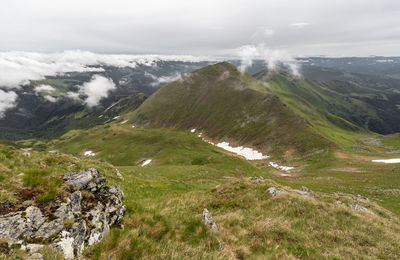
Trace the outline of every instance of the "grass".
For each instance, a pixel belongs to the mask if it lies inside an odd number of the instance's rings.
[[[150,129],[132,128],[126,125],[112,124],[91,129],[70,132],[51,143],[47,150],[56,148],[69,154],[50,154],[45,151],[32,150],[30,158],[22,155],[23,151],[3,146],[0,153],[2,172],[2,193],[23,187],[35,189],[46,187],[36,198],[39,203],[45,203],[61,192],[56,183],[65,172],[96,166],[105,175],[110,184],[120,184],[125,194],[126,215],[123,219],[124,230],[113,228],[102,242],[85,250],[85,257],[92,259],[123,259],[146,258],[184,259],[188,258],[201,259],[237,258],[244,259],[283,258],[318,259],[370,259],[383,258],[394,259],[400,256],[398,219],[400,206],[397,192],[399,166],[375,164],[369,160],[374,153],[370,152],[369,156],[332,150],[325,150],[303,157],[287,159],[286,163],[295,164],[300,171],[289,177],[280,177],[280,172],[265,166],[266,162],[248,162],[232,156],[220,149],[204,142],[193,133],[164,129]],[[271,186],[282,187],[287,185],[297,189],[303,185],[317,192],[315,200],[292,193],[272,198],[266,190]],[[347,206],[355,201],[342,193],[361,194],[370,198],[371,202],[356,202],[373,211],[373,215],[353,211]],[[202,223],[201,216],[204,207],[208,207],[220,231],[214,233]],[[85,158],[81,156],[84,150],[91,150],[97,153],[94,158]],[[250,181],[249,176],[261,176],[267,180],[261,182]],[[141,168],[140,163],[149,157],[154,161],[149,165]],[[50,259],[58,259],[46,248],[43,253]],[[122,173],[124,180],[117,179],[115,167]],[[24,171],[24,176],[16,176],[19,171]]]
[[[77,155],[89,148],[97,153],[96,158],[115,164],[124,177],[123,181],[116,180],[122,187],[126,196],[127,214],[123,221],[125,230],[114,230],[99,244],[86,250],[86,257],[96,259],[111,257],[117,259],[146,258],[165,258],[169,259],[184,258],[251,258],[352,259],[399,258],[398,240],[400,208],[399,201],[399,166],[372,163],[370,159],[380,155],[376,152],[379,148],[360,154],[337,150],[325,150],[297,158],[287,159],[286,163],[295,164],[300,171],[283,178],[279,171],[266,167],[267,163],[259,162],[250,163],[227,155],[224,151],[201,141],[195,134],[167,129],[143,129],[120,125],[111,125],[107,127],[98,127],[88,131],[74,131],[53,144],[59,149]],[[305,186],[317,192],[316,199],[310,199],[291,193],[282,197],[271,198],[265,190],[272,186],[278,187],[289,186],[296,188]],[[360,194],[369,198],[371,203],[356,202],[374,211],[374,215],[355,212],[347,206],[353,202],[345,193]],[[201,221],[203,206],[209,209],[220,230],[217,234],[206,228]],[[249,182],[248,176],[261,176],[268,180],[262,182]],[[141,167],[139,162],[150,157],[154,160],[149,166]],[[396,146],[396,137],[386,141]],[[225,246],[220,251],[218,240]],[[337,200],[343,201],[342,205],[336,204]]]

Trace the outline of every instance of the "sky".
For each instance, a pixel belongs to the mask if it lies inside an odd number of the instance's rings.
[[[118,54],[160,54],[175,55],[179,54],[221,56],[238,56],[245,49],[257,48],[255,52],[261,55],[275,51],[288,53],[292,56],[313,56],[317,55],[338,56],[366,56],[371,55],[400,56],[400,0],[394,0],[200,0],[147,0],[143,1],[123,0],[84,0],[0,0],[0,51],[22,51],[51,53],[77,49],[99,53]]]

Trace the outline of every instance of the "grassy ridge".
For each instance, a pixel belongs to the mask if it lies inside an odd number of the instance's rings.
[[[228,63],[219,63],[199,70],[185,76],[180,80],[168,84],[155,93],[128,117],[132,123],[156,127],[169,127],[183,129],[196,128],[210,138],[217,140],[229,140],[233,143],[239,145],[244,144],[253,146],[268,153],[280,155],[292,148],[297,153],[302,153],[329,147],[332,143],[312,129],[305,120],[294,113],[276,96],[270,93],[265,85],[246,74],[238,71],[236,67]]]
[[[397,131],[394,123],[398,118],[398,110],[395,105],[398,104],[393,100],[395,97],[390,96],[386,93],[344,82],[337,81],[322,83],[291,76],[284,72],[279,72],[269,73],[264,71],[255,75],[256,78],[268,84],[273,92],[283,99],[285,99],[285,103],[296,103],[298,107],[308,106],[308,110],[318,111],[324,118],[327,123],[342,128],[353,131],[358,128],[383,133]]]

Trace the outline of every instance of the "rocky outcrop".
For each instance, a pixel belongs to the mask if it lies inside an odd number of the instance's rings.
[[[267,189],[268,193],[273,197],[282,194],[287,194],[289,190],[290,191],[294,192],[306,197],[313,198],[315,197],[313,191],[303,186],[300,190],[290,188],[292,187],[286,186],[285,185],[284,189],[279,188],[275,187],[271,187]]]
[[[214,230],[218,231],[218,228],[214,221],[213,221],[212,217],[210,213],[207,209],[208,208],[204,208],[202,216],[203,221],[205,225]]]
[[[364,212],[366,213],[373,214],[373,212],[368,209],[367,208],[356,203],[353,203],[349,205],[350,208],[356,211]]]
[[[54,248],[63,252],[66,259],[67,258],[79,257],[83,251],[85,246],[92,245],[100,241],[109,231],[111,227],[119,224],[125,212],[125,207],[122,203],[124,195],[120,187],[116,185],[111,187],[105,186],[106,182],[105,178],[95,168],[75,172],[70,172],[63,177],[65,182],[63,188],[69,192],[64,201],[60,201],[52,212],[43,213],[42,210],[35,206],[30,206],[23,211],[13,212],[6,215],[0,216],[0,239],[7,241],[9,247],[16,246],[21,246],[22,249],[28,252],[34,253],[45,244],[50,245]]]
[[[288,192],[282,189],[274,187],[271,187],[267,189],[268,193],[273,197],[278,195],[281,194],[287,194]]]

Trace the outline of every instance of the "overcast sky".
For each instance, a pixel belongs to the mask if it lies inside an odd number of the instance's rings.
[[[50,52],[77,49],[103,53],[215,55],[222,56],[235,55],[235,50],[244,45],[263,45],[271,49],[284,50],[295,56],[322,55],[337,56],[400,55],[400,0],[204,0],[197,1],[183,0],[106,0],[0,0],[0,51],[16,50],[21,51]]]

